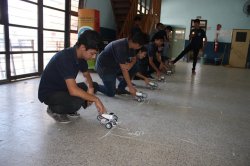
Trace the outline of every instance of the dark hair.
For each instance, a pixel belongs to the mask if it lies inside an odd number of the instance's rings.
[[[165,26],[163,24],[159,22],[159,23],[156,24],[156,27]]]
[[[141,21],[142,20],[141,16],[137,16],[139,15],[135,16],[133,20],[136,21]]]
[[[79,36],[77,41],[75,45],[78,47],[80,47],[80,45],[84,45],[86,48],[86,50],[90,49],[94,49],[98,50],[102,48],[103,46],[103,41],[101,35],[97,32],[93,30],[87,30],[85,31]]]
[[[138,50],[142,52],[147,52],[148,51],[147,47],[143,46]]]
[[[172,31],[174,29],[170,26],[166,26],[165,29],[166,30]]]
[[[153,35],[155,36],[153,36],[151,41],[156,41],[154,40],[160,39],[164,40],[164,36],[162,35],[161,31],[158,32]]]
[[[149,41],[149,35],[145,33],[141,32],[136,32],[138,33],[132,34],[134,35],[128,38],[131,40],[133,41],[131,42],[138,43],[140,45],[144,45],[148,43]]]
[[[143,46],[139,49],[135,50],[135,54],[138,54],[140,52],[147,52],[148,50],[146,46]]]
[[[195,23],[200,23],[200,20],[199,19],[195,19],[194,22]]]

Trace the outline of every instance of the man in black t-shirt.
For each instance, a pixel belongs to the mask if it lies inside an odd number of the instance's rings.
[[[197,19],[195,20],[194,21],[194,30],[193,28],[190,32],[190,42],[184,50],[170,63],[174,64],[180,59],[187,53],[192,50],[193,52],[193,64],[192,73],[195,74],[195,69],[197,61],[198,54],[200,49],[204,49],[203,42],[204,39],[204,46],[207,40],[206,34],[204,30],[200,28],[200,21],[201,20]]]
[[[132,62],[127,62],[128,59],[135,56],[135,50],[139,49],[140,48],[145,44],[148,42],[148,38],[149,38],[147,34],[140,32],[139,32],[128,38],[125,38],[114,41],[108,44],[101,53],[97,56],[96,65],[96,70],[103,82],[103,85],[99,85],[98,87],[98,91],[110,97],[111,97],[115,96],[116,92],[116,79],[118,74],[122,72],[123,78],[123,80],[120,80],[120,82],[118,86],[118,91],[124,91],[125,94],[126,92],[125,91],[126,85],[130,91],[128,92],[134,96],[136,92],[136,89],[132,86],[131,79],[129,73],[130,70],[136,62],[136,58],[132,58]]]
[[[166,68],[165,64],[163,64],[161,57],[161,53],[158,49],[162,47],[164,40],[164,36],[162,36],[161,32],[157,32],[153,37],[150,43],[146,46],[148,51],[147,53],[149,61],[149,74],[156,72],[157,78],[159,79],[161,75],[161,74]]]
[[[89,30],[85,30],[79,37],[77,42],[74,47],[67,48],[55,54],[50,60],[42,74],[39,86],[38,95],[39,100],[47,105],[48,105],[47,113],[53,118],[57,121],[61,123],[70,123],[68,116],[80,116],[77,112],[82,105],[85,108],[93,102],[100,113],[105,113],[106,111],[102,103],[99,98],[94,95],[95,90],[96,92],[97,83],[93,83],[89,72],[88,71],[88,67],[87,60],[88,60],[96,56],[98,50],[101,46],[102,42],[101,36],[95,31]],[[84,83],[76,83],[76,78],[80,70],[86,79],[88,86]]]

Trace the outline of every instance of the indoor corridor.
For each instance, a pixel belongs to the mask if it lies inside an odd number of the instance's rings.
[[[145,88],[143,81],[134,81],[138,89],[148,94],[148,99],[142,103],[138,103],[129,96],[117,96],[111,99],[99,93],[97,94],[101,99],[109,112],[114,112],[119,118],[118,125],[110,130],[106,129],[96,118],[97,112],[94,105],[79,111],[81,115],[79,119],[74,119],[68,124],[58,124],[46,112],[47,107],[38,101],[37,92],[40,78],[21,81],[0,85],[0,166],[7,166],[134,166],[231,166],[248,166],[250,161],[250,70],[198,64],[196,76],[191,74],[192,63],[178,62],[176,66],[176,73],[167,77],[165,83],[159,83],[159,89],[153,90]],[[97,75],[93,73],[93,80],[101,82]],[[81,81],[80,77],[76,80]]]

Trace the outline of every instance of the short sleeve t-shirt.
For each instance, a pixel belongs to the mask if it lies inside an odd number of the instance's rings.
[[[158,47],[152,42],[150,43],[146,46],[148,51],[147,54],[149,58],[153,58],[153,60],[156,60],[157,59],[156,54],[158,51]]]
[[[129,49],[128,43],[128,39],[127,38],[123,38],[112,42],[107,45],[101,53],[97,56],[96,65],[96,70],[100,76],[102,76],[106,74],[115,74],[119,72],[120,71],[120,67],[119,64],[125,64],[129,58],[129,57],[134,56],[135,56],[134,50],[133,49]]]
[[[190,35],[193,36],[191,40],[191,44],[198,47],[198,48],[202,48],[203,42],[203,38],[206,38],[206,33],[203,29],[199,28],[200,29],[193,29],[190,31]]]
[[[76,78],[79,71],[84,72],[88,71],[88,66],[87,62],[83,59],[77,59],[76,48],[74,47],[70,47],[72,48],[67,48],[55,54],[50,60],[42,74],[38,92],[38,97],[41,102],[44,102],[47,97],[53,93],[57,91],[68,91],[67,86],[65,80],[71,78],[75,79]]]

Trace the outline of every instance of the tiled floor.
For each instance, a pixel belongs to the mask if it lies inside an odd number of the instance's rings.
[[[141,104],[128,97],[121,97],[109,98],[98,94],[109,111],[117,114],[119,118],[119,125],[111,130],[105,129],[96,119],[97,112],[94,106],[80,110],[81,115],[80,119],[73,119],[71,124],[58,124],[46,114],[46,106],[40,103],[37,98],[37,91],[39,79],[26,80],[0,86],[0,166],[7,166],[111,166],[181,166],[185,165],[200,166],[250,166],[250,70],[230,68],[219,66],[210,66],[206,65],[198,66],[196,76],[191,76],[191,63],[177,62],[176,73],[168,77],[166,83],[159,83],[160,89],[152,91],[143,87],[143,82],[135,81],[139,89],[148,93],[148,100]],[[94,73],[93,80],[100,81]]]

